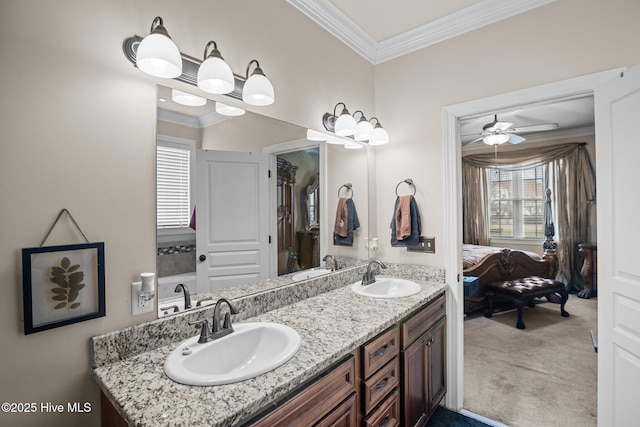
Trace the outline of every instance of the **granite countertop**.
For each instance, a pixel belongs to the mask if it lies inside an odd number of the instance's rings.
[[[182,385],[171,380],[164,373],[163,366],[166,356],[181,343],[176,342],[126,359],[95,368],[92,374],[102,390],[131,426],[228,426],[236,424],[277,400],[302,383],[310,379],[366,342],[444,292],[446,283],[417,281],[423,289],[417,295],[396,299],[375,299],[355,294],[346,286],[260,314],[244,321],[266,321],[284,324],[294,328],[303,339],[296,355],[281,367],[252,379],[229,385],[204,387]]]

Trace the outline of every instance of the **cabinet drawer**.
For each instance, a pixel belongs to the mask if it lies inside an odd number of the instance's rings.
[[[399,331],[397,325],[391,329],[383,333],[362,347],[362,355],[363,377],[367,378],[395,357],[397,356],[400,347],[399,342]]]
[[[400,425],[400,404],[399,391],[396,389],[381,405],[364,420],[364,427],[395,427]]]
[[[352,356],[291,398],[280,405],[273,411],[258,421],[249,425],[264,427],[302,425],[313,425],[355,391],[355,358]]]
[[[357,417],[358,415],[356,394],[354,392],[347,400],[337,407],[321,421],[313,427],[357,427]]]
[[[390,391],[397,387],[399,383],[399,378],[400,374],[399,369],[399,359],[396,357],[368,379],[363,382],[363,394],[362,399],[363,403],[364,413],[366,415],[388,395]]]
[[[407,320],[401,324],[402,348],[405,349],[414,341],[430,328],[441,318],[446,314],[446,296],[443,294]]]

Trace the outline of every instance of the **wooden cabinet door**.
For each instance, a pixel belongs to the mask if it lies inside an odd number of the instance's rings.
[[[429,385],[428,402],[429,416],[433,413],[444,396],[446,392],[446,318],[442,318],[427,333],[428,339],[426,343],[429,363]]]
[[[429,396],[429,369],[428,348],[426,344],[426,334],[420,337],[402,352],[402,360],[403,364],[402,369],[403,381],[402,386],[403,426],[409,427],[424,426],[428,419],[429,408],[427,404]]]

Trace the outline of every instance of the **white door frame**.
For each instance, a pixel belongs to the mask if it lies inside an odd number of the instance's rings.
[[[446,107],[443,110],[443,146],[445,169],[445,260],[446,281],[449,285],[447,304],[447,367],[447,378],[448,390],[445,400],[445,407],[458,411],[463,408],[464,392],[464,334],[463,327],[464,307],[461,248],[462,242],[461,152],[460,119],[470,116],[492,114],[515,109],[524,105],[541,104],[592,95],[595,87],[618,75],[625,68],[619,68],[503,94]],[[599,312],[605,308],[599,305]]]
[[[327,250],[328,240],[327,235],[328,219],[328,211],[327,207],[328,201],[327,193],[328,183],[326,142],[318,141],[312,141],[305,139],[300,139],[267,146],[263,148],[263,153],[270,155],[269,163],[269,167],[272,172],[272,179],[269,185],[271,205],[270,212],[270,233],[272,237],[272,241],[270,253],[271,259],[271,277],[277,276],[278,268],[277,239],[277,220],[276,216],[277,208],[277,155],[285,153],[319,147],[320,197],[320,218],[326,219],[321,224],[319,239],[320,239],[320,257],[323,258]],[[327,225],[323,227],[324,222]]]

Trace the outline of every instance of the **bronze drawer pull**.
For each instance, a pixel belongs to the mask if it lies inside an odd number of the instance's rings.
[[[386,387],[389,382],[389,380],[390,379],[386,378],[384,379],[374,386],[374,389],[378,390],[383,388]]]
[[[379,424],[379,427],[386,427],[388,425],[389,419],[389,415],[387,415],[384,420],[383,423],[384,424]]]
[[[383,355],[389,348],[389,344],[385,344],[383,347],[377,350],[373,353],[373,356],[376,357]]]

